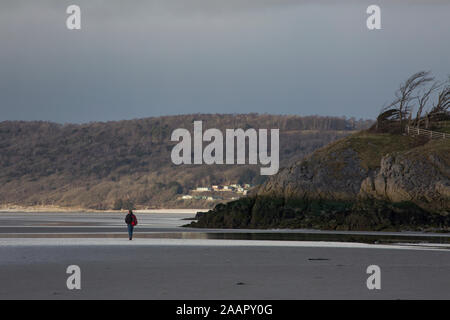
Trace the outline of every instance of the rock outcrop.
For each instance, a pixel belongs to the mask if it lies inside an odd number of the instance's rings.
[[[352,145],[351,137],[339,141],[317,152],[288,168],[281,170],[279,174],[270,179],[256,191],[255,195],[305,199],[343,201],[371,198],[391,202],[412,202],[426,210],[435,211],[441,213],[450,213],[450,141],[432,141],[408,150],[394,151],[385,155],[379,155],[379,167],[369,168],[364,165],[360,150]],[[365,148],[371,148],[370,143]]]
[[[325,157],[318,153],[312,155],[288,168],[281,170],[279,174],[270,179],[256,191],[258,195],[271,196],[289,198],[318,199],[339,200],[350,200],[355,198],[359,193],[361,184],[368,175],[369,171],[361,166],[358,153],[350,148],[347,148],[338,152],[333,152]]]
[[[289,167],[282,170],[251,193],[249,197],[224,205],[220,205],[210,212],[198,214],[198,222],[191,225],[200,227],[251,228],[271,228],[276,227],[299,228],[313,228],[343,230],[418,230],[429,229],[450,230],[450,140],[429,141],[420,140],[407,136],[361,132],[333,143]]]
[[[450,166],[447,164],[450,151],[446,156],[448,158],[444,160],[440,154],[432,152],[427,154],[421,154],[413,151],[387,155],[382,158],[380,168],[374,176],[369,176],[362,182],[360,196],[364,198],[368,197],[395,202],[403,202],[407,201],[412,202],[425,209],[445,214],[450,214]]]

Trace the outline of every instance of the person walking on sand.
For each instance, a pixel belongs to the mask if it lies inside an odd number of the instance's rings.
[[[125,218],[125,223],[126,223],[128,228],[129,240],[132,240],[133,234],[133,230],[135,226],[136,226],[138,222],[136,216],[133,214],[132,210],[129,210],[129,212]]]

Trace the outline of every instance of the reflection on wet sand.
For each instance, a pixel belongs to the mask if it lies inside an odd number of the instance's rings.
[[[296,230],[250,230],[182,228],[186,223],[186,219],[192,219],[194,215],[183,213],[158,213],[154,214],[138,214],[139,224],[135,231],[135,238],[148,239],[186,239],[219,240],[287,241],[324,242],[348,242],[370,244],[441,244],[445,248],[450,242],[450,234],[446,234],[410,232],[406,233],[392,232],[362,232],[340,231]],[[57,213],[0,213],[0,239],[18,239],[22,238],[35,239],[119,239],[126,239],[127,235],[124,223],[124,215],[120,213],[81,213],[77,214]]]
[[[226,240],[261,240],[284,241],[315,241],[338,242],[353,242],[373,244],[397,244],[401,243],[416,244],[450,244],[450,237],[446,236],[435,236],[379,234],[375,235],[365,234],[320,233],[307,233],[303,232],[299,233],[291,232],[287,233],[283,232],[240,232],[136,232],[135,238],[168,239],[203,239]],[[120,233],[10,233],[0,234],[0,238],[127,238],[127,234],[124,232]]]

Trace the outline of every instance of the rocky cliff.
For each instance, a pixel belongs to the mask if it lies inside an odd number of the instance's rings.
[[[372,176],[367,177],[361,184],[360,196],[366,198],[373,198],[395,202],[401,202],[410,201],[427,210],[438,212],[444,214],[450,214],[450,141],[440,140],[431,142],[421,147],[404,152],[389,154],[382,158],[380,164],[380,169]]]
[[[218,206],[212,211],[198,216],[199,220],[193,226],[204,227],[246,227],[253,228],[288,227],[355,230],[420,229],[426,228],[445,229],[450,226],[450,140],[429,141],[400,135],[371,133],[366,131],[358,133],[328,145],[302,160],[282,170],[257,189],[249,198],[225,205]]]

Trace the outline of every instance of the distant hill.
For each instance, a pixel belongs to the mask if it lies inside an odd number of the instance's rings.
[[[265,178],[259,175],[259,166],[242,165],[236,166],[174,166],[169,159],[174,143],[169,141],[172,131],[177,128],[185,128],[192,131],[194,120],[202,120],[205,128],[231,129],[236,128],[280,128],[280,156],[281,166],[287,166],[328,143],[371,125],[372,121],[327,117],[311,116],[307,117],[249,114],[228,115],[222,114],[195,114],[141,119],[115,122],[80,124],[60,124],[45,122],[6,121],[0,123],[0,206],[14,205],[29,206],[48,205],[97,209],[117,209],[128,206],[141,208],[176,207],[211,207],[218,201],[180,200],[180,196],[195,187],[215,184],[238,183],[260,184]]]

